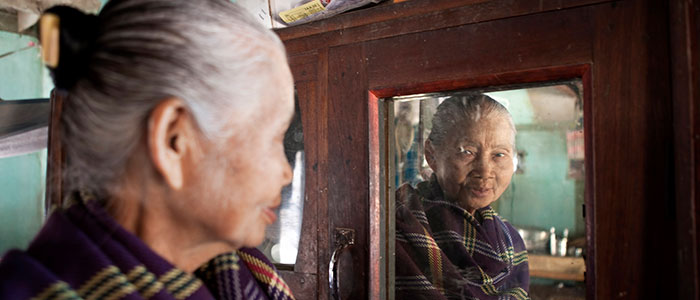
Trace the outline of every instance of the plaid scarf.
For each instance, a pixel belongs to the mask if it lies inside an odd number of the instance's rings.
[[[294,299],[288,287],[277,273],[273,265],[256,249],[244,249],[218,256],[197,270],[194,276],[175,267],[154,252],[138,238],[121,227],[94,201],[78,202],[65,211],[53,213],[41,231],[26,251],[13,250],[8,252],[0,262],[0,299],[226,299]]]
[[[494,210],[489,207],[476,210],[473,215],[452,202],[445,201],[441,190],[434,176],[431,181],[419,183],[415,189],[406,183],[396,191],[397,204],[396,215],[396,274],[395,287],[397,299],[529,299],[529,274],[526,249],[521,238],[513,227],[498,216]]]

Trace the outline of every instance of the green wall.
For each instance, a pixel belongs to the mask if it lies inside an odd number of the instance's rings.
[[[0,159],[0,254],[11,248],[25,248],[40,228],[43,222],[44,208],[43,210],[46,166],[46,149],[37,152],[24,155]]]
[[[565,133],[540,130],[520,130],[516,143],[517,149],[526,151],[526,155],[522,165],[524,169],[523,173],[514,175],[510,185],[507,190],[500,198],[498,207],[499,213],[514,224],[519,226],[546,229],[553,226],[559,235],[565,227],[569,229],[571,236],[578,235],[583,235],[583,224],[577,224],[576,212],[581,209],[577,206],[576,191],[576,180],[567,178],[568,162]]]
[[[46,149],[37,152],[14,157],[0,158],[0,255],[10,248],[25,248],[42,225],[44,216],[44,200],[46,165]],[[32,48],[0,59],[0,98],[7,100],[39,98],[47,98],[52,87],[51,82],[40,60],[38,48]],[[25,47],[30,42],[37,42],[35,38],[0,31],[0,54]]]
[[[569,228],[570,238],[585,235],[585,227],[581,215],[583,199],[583,181],[573,179],[568,177],[569,159],[567,155],[567,141],[566,136],[567,124],[550,124],[540,125],[536,122],[528,93],[524,89],[486,93],[505,105],[512,114],[517,129],[516,146],[519,151],[524,151],[525,155],[521,162],[522,170],[514,175],[508,188],[497,202],[493,205],[500,215],[507,219],[515,226],[529,228],[536,228],[547,230],[551,227],[555,227],[557,234],[561,235],[564,228]]]
[[[40,59],[39,48],[35,47],[31,49],[23,51],[1,58],[0,59],[0,98],[7,100],[47,97],[52,86],[51,82],[46,73]],[[22,36],[12,33],[0,31],[0,54],[26,47],[30,42],[37,43],[35,38],[27,36]]]

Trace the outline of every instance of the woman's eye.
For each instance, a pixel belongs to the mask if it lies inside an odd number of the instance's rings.
[[[462,154],[473,155],[473,152],[467,149],[465,149],[461,147],[460,146],[459,151]]]
[[[504,157],[507,155],[504,153],[497,153],[493,156],[500,158],[500,157]]]

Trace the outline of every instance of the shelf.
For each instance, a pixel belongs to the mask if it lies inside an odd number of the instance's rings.
[[[584,259],[580,257],[563,257],[546,255],[532,254],[528,255],[530,274],[531,277],[535,277],[561,280],[584,281],[585,263]]]

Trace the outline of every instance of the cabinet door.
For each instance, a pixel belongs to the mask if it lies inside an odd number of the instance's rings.
[[[277,265],[281,274],[292,290],[297,299],[318,299],[322,296],[323,287],[327,286],[327,281],[323,276],[323,267],[327,268],[329,264],[321,258],[328,256],[329,246],[322,247],[328,240],[326,195],[325,173],[328,172],[323,158],[326,151],[323,147],[326,134],[326,129],[320,126],[318,116],[324,114],[322,106],[318,104],[317,98],[319,86],[317,78],[319,65],[314,55],[300,55],[288,58],[294,75],[297,107],[303,129],[304,167],[304,183],[303,214],[300,239],[296,260],[292,265]]]
[[[296,81],[308,84],[310,97],[302,110],[313,115],[308,117],[316,133],[305,135],[318,151],[308,160],[314,179],[317,213],[317,298],[326,299],[329,293],[326,283],[334,228],[351,228],[356,230],[355,244],[341,255],[341,298],[346,299],[380,298],[387,296],[392,280],[385,246],[394,242],[385,239],[387,221],[391,214],[383,211],[381,187],[386,184],[381,145],[385,121],[381,117],[377,99],[402,95],[562,80],[577,78],[582,81],[584,92],[586,179],[585,191],[587,244],[586,271],[587,298],[651,298],[675,298],[676,288],[675,222],[674,218],[671,138],[672,134],[668,47],[668,5],[660,1],[438,1],[415,0],[397,4],[387,4],[321,22],[278,31],[287,47]],[[307,294],[297,292],[299,299]]]

